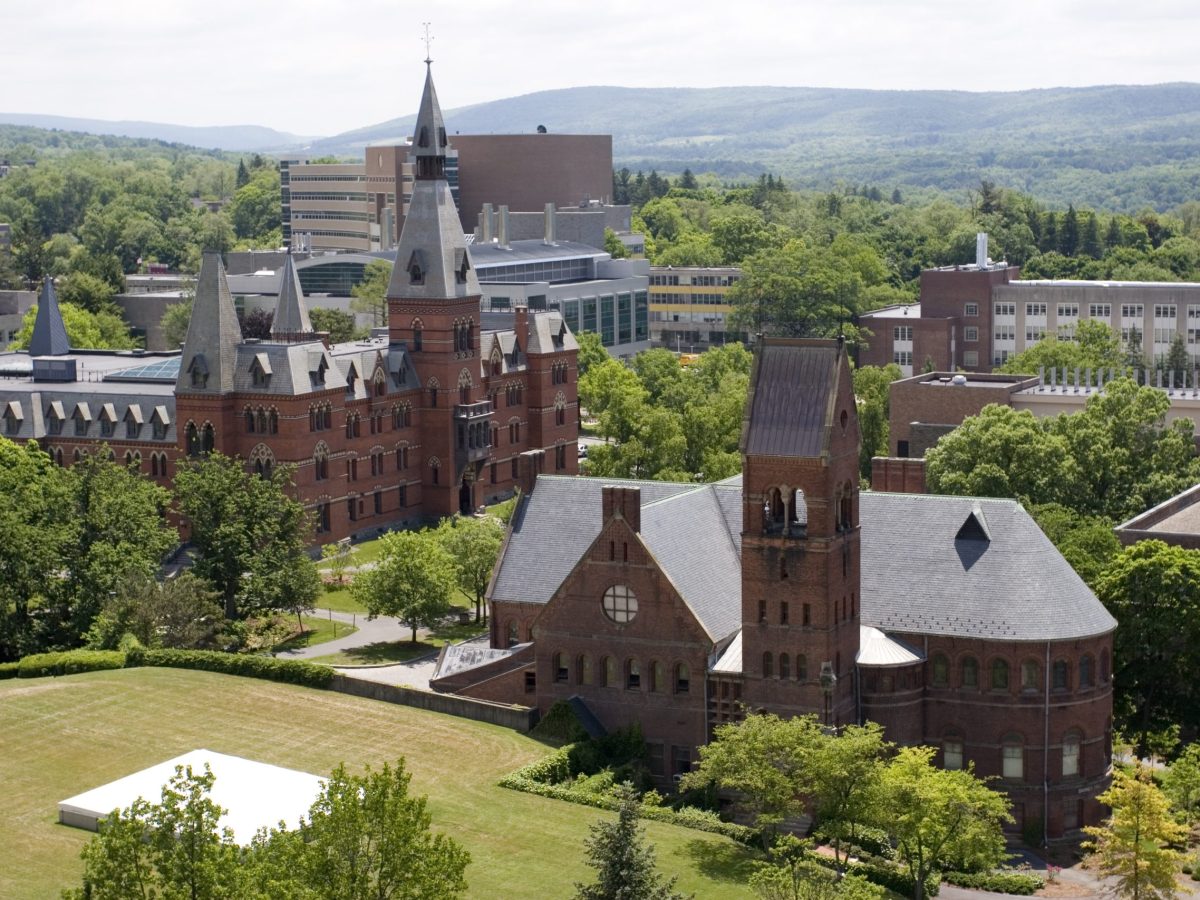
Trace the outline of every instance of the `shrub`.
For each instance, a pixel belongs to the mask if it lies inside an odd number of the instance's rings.
[[[19,662],[17,676],[23,678],[65,675],[93,671],[119,669],[125,666],[125,654],[119,651],[74,650],[70,651],[44,653],[26,656]]]
[[[17,677],[19,672],[19,662],[9,662],[7,663],[0,663],[0,679],[13,678]]]
[[[942,874],[942,880],[955,886],[999,893],[1019,895],[1031,895],[1044,886],[1044,878],[1037,873],[1006,869],[990,872],[969,873],[951,872]]]
[[[561,748],[521,768],[507,777],[523,779],[538,783],[551,785],[566,781],[571,777],[569,762],[570,745]]]
[[[859,861],[849,863],[846,868],[847,873],[860,875],[872,883],[904,896],[914,896],[914,879],[905,871],[884,861],[869,862]],[[934,897],[938,895],[941,881],[937,873],[932,873],[927,880],[925,887],[925,897]],[[831,868],[835,868],[835,861],[831,858],[811,853],[808,858],[821,865]]]
[[[232,654],[219,651],[151,649],[142,651],[139,655],[139,665],[206,670],[227,674],[259,678],[317,688],[328,688],[335,671],[327,666],[295,660],[281,660],[270,657]]]
[[[536,739],[557,744],[566,744],[587,740],[588,735],[571,706],[566,701],[556,701],[529,734]]]

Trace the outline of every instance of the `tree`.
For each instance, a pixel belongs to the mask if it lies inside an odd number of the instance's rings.
[[[116,290],[107,281],[85,272],[76,271],[66,276],[59,287],[59,299],[64,303],[72,304],[94,314],[105,312],[119,316],[119,311],[114,301]]]
[[[761,900],[883,900],[889,894],[884,888],[870,883],[863,877],[851,874],[840,877],[812,860],[809,855],[809,843],[786,834],[778,837],[769,852],[769,863],[761,866],[750,875],[749,883]]]
[[[1200,818],[1200,743],[1193,743],[1188,745],[1169,767],[1163,777],[1162,782],[1163,791],[1170,801],[1172,808],[1178,812],[1186,823],[1193,824]]]
[[[305,590],[319,584],[307,548],[311,535],[311,525],[302,505],[289,494],[291,471],[287,466],[276,467],[268,477],[248,473],[242,460],[215,453],[180,464],[175,480],[176,508],[191,527],[191,540],[200,553],[194,568],[197,574],[209,581],[221,595],[227,618],[240,618],[254,611],[288,608],[294,599],[293,590]]]
[[[99,834],[81,851],[84,862],[83,888],[67,893],[78,900],[122,900],[129,897],[187,897],[193,900],[212,900],[243,895],[239,848],[230,829],[219,829],[219,820],[225,811],[208,797],[215,779],[206,764],[204,774],[194,773],[191,766],[177,766],[175,774],[163,788],[160,802],[153,805],[140,798],[124,811],[115,811],[102,823]]]
[[[355,323],[353,314],[339,310],[317,307],[310,309],[309,313],[312,326],[316,331],[329,333],[330,343],[343,343],[353,339],[355,331]]]
[[[1121,549],[1120,543],[1113,531],[1113,522],[1106,517],[1083,515],[1059,504],[1032,505],[1028,510],[1042,530],[1080,577],[1094,590],[1101,573]]]
[[[1176,333],[1173,338],[1169,347],[1168,352],[1162,362],[1161,367],[1175,382],[1171,387],[1182,386],[1184,379],[1193,368],[1182,335]]]
[[[340,585],[344,583],[345,573],[354,560],[355,551],[348,538],[331,544],[327,544],[322,547],[322,559],[329,563],[329,570],[336,584]]]
[[[1084,831],[1094,839],[1083,846],[1093,851],[1103,875],[1117,878],[1117,893],[1132,900],[1167,900],[1176,896],[1178,890],[1175,878],[1182,855],[1171,849],[1169,845],[1183,842],[1187,830],[1170,818],[1168,802],[1153,782],[1148,772],[1140,768],[1133,776],[1120,769],[1114,769],[1112,786],[1097,798],[1113,812],[1102,826],[1086,826]]]
[[[924,900],[926,881],[949,866],[967,860],[979,868],[993,868],[1006,858],[1003,824],[1012,821],[1007,798],[991,789],[975,775],[971,766],[963,770],[945,770],[934,766],[935,749],[930,747],[904,747],[886,764],[879,782],[876,825],[888,833],[896,850],[897,859],[914,881],[914,900]]]
[[[861,435],[860,452],[860,475],[867,480],[871,475],[872,459],[879,455],[889,455],[890,382],[903,378],[903,374],[899,367],[893,363],[883,367],[867,366],[857,367],[853,373],[854,388],[858,409],[859,426]]]
[[[1176,723],[1193,733],[1200,725],[1200,687],[1193,675],[1200,663],[1200,553],[1149,539],[1124,548],[1101,573],[1095,586],[1097,595],[1119,623],[1114,638],[1114,706],[1118,727],[1145,748],[1146,736]]]
[[[144,647],[179,649],[213,649],[217,647],[223,624],[223,611],[216,594],[208,583],[188,571],[176,577],[160,582],[144,574],[134,573],[122,578],[117,590],[103,605],[87,633],[87,646],[97,649],[117,649],[126,635],[133,635]]]
[[[412,629],[412,642],[417,643],[417,628],[437,624],[450,610],[450,603],[455,585],[455,561],[438,542],[431,532],[392,532],[381,538],[381,555],[376,566],[357,575],[352,588],[355,598],[367,608],[371,617],[382,615],[394,616]]]
[[[229,217],[235,232],[239,238],[254,239],[270,234],[280,227],[280,184],[278,172],[272,167],[265,167],[256,171],[249,182],[237,188],[228,207]]]
[[[444,900],[459,896],[467,887],[464,874],[471,855],[450,837],[432,832],[426,798],[409,796],[411,778],[401,757],[393,767],[385,763],[377,773],[368,766],[363,775],[350,775],[342,764],[334,770],[298,832],[304,843],[302,866],[304,879],[319,896],[331,900],[354,900],[358,898]]]
[[[894,746],[884,740],[882,727],[870,721],[864,725],[852,725],[844,727],[839,735],[821,732],[814,746],[805,753],[804,793],[809,799],[822,834],[831,841],[835,863],[841,869],[843,862],[841,851],[843,842],[852,842],[861,827],[869,822],[875,814],[875,793],[883,768],[883,756]]]
[[[1035,374],[1041,369],[1049,370],[1053,369],[1073,371],[1077,368],[1081,370],[1115,369],[1120,372],[1125,371],[1125,355],[1122,351],[1118,334],[1109,326],[1096,320],[1085,320],[1077,323],[1072,340],[1062,339],[1054,335],[1048,335],[1019,353],[1009,358],[997,371],[1021,374]]]
[[[585,843],[589,866],[597,871],[596,881],[590,885],[577,884],[576,900],[682,900],[682,896],[674,890],[675,878],[665,881],[656,870],[654,848],[644,843],[644,832],[637,824],[637,804],[632,786],[624,785],[619,791],[620,803],[616,822],[601,820],[592,825]]]
[[[615,231],[606,227],[604,234],[604,250],[614,259],[626,258],[628,253],[626,248]]]
[[[769,845],[769,835],[780,822],[802,810],[806,757],[818,744],[821,729],[813,716],[782,719],[772,714],[750,714],[740,723],[721,725],[715,729],[713,741],[699,749],[700,761],[697,768],[684,776],[681,785],[684,789],[701,788],[713,784],[734,793],[742,807],[753,816],[756,826],[763,830],[765,844]]]
[[[351,288],[352,297],[351,306],[354,312],[370,316],[373,326],[382,326],[387,324],[387,291],[391,276],[392,264],[384,260],[375,260],[365,266],[362,280]]]
[[[274,312],[271,310],[258,308],[247,311],[240,322],[243,338],[251,339],[266,340],[270,338]]]
[[[192,311],[193,300],[189,297],[166,307],[160,323],[164,337],[164,341],[168,349],[175,349],[184,343],[190,323]]]
[[[582,331],[576,334],[576,338],[579,348],[577,362],[579,379],[583,377],[589,370],[611,358],[603,345],[600,335],[594,332]]]
[[[60,303],[60,309],[71,348],[80,349],[134,349],[140,345],[129,333],[128,325],[118,315],[108,312],[93,313],[69,303]],[[15,341],[10,345],[12,349],[26,349],[31,339],[36,318],[37,304],[27,311],[22,321],[22,327]]]
[[[499,520],[489,516],[482,518],[468,518],[457,515],[443,520],[436,532],[440,543],[454,561],[459,589],[475,598],[475,622],[486,621],[486,611],[483,601],[499,551],[504,539],[505,529]]]
[[[235,182],[235,187],[239,189],[248,184],[250,180],[250,175],[245,163],[244,159],[239,159]]]

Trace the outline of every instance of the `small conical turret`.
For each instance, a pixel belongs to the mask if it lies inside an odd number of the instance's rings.
[[[70,353],[69,341],[51,276],[45,275],[38,303],[36,316],[28,350],[30,356],[58,356]]]
[[[430,72],[428,68],[414,135],[413,153],[416,164],[416,174],[409,209],[404,221],[388,291],[388,298],[423,299],[451,299],[480,295],[479,283],[469,256],[465,238],[450,189],[445,177],[445,155],[447,144],[442,116]]]
[[[285,258],[277,304],[274,313],[271,329],[271,339],[282,341],[312,338],[313,331],[302,289],[292,256],[289,251]]]
[[[242,335],[220,254],[205,253],[197,281],[192,314],[182,354],[177,390],[192,392],[224,393],[233,391],[237,351]]]

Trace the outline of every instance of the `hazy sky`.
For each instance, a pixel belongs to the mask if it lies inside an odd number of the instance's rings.
[[[301,134],[327,135],[415,112],[422,78],[422,20],[432,21],[434,72],[444,109],[541,90],[582,85],[664,86],[779,85],[918,89],[1009,90],[1067,85],[1200,81],[1200,4],[1193,0],[1002,0],[995,2],[856,0],[590,0],[453,0],[288,0],[0,0],[0,111],[146,120],[192,125],[261,124]]]

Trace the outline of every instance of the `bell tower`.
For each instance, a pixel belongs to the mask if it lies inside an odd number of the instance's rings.
[[[482,385],[482,371],[479,359],[481,292],[445,173],[448,140],[428,60],[426,77],[413,137],[414,186],[410,205],[403,226],[388,292],[390,339],[406,344],[422,386],[419,405],[420,453],[423,504],[428,514],[448,515],[474,503],[474,484],[487,454],[480,437],[490,433],[490,417]]]
[[[836,726],[856,722],[854,678],[859,638],[859,586],[858,457],[860,436],[847,352],[842,341],[764,338],[756,349],[743,427],[742,636],[743,698],[750,708],[766,707],[783,714],[815,713],[823,723]]]

